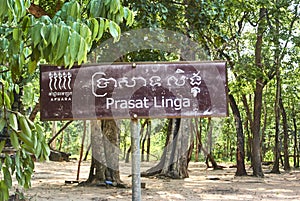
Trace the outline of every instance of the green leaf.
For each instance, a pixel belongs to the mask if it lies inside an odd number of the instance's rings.
[[[71,8],[71,16],[75,18],[76,19],[80,18],[80,6],[77,1],[74,1]]]
[[[126,26],[129,26],[133,24],[134,20],[134,16],[132,12],[126,7],[123,8],[124,13],[124,17],[126,21]]]
[[[12,186],[12,180],[11,175],[7,167],[3,167],[2,169],[3,171],[5,184],[6,184],[8,188],[11,188]]]
[[[43,142],[42,144],[43,156],[44,159],[48,159],[48,157],[50,154],[50,149],[47,143]]]
[[[25,0],[25,7],[28,8],[29,8],[31,4],[30,1],[31,0]]]
[[[31,32],[33,44],[35,48],[37,45],[38,44],[39,44],[42,38],[40,34],[41,30],[40,32],[42,26],[43,25],[39,23],[35,25],[34,25]]]
[[[39,135],[43,136],[44,130],[42,126],[38,124],[35,124],[36,129]]]
[[[2,153],[2,151],[5,146],[6,141],[4,140],[0,142],[0,153]]]
[[[32,133],[28,123],[25,117],[26,116],[24,116],[20,114],[19,113],[18,118],[20,127],[23,133],[30,138],[31,138]]]
[[[10,167],[12,164],[12,160],[10,156],[6,154],[5,161],[4,160],[6,167]]]
[[[30,184],[31,178],[31,174],[30,173],[26,173],[25,176],[25,182],[24,187],[25,189],[29,189],[31,186],[31,182]]]
[[[48,45],[51,41],[52,40],[48,41],[50,37],[49,38],[51,30],[51,25],[45,25],[41,27],[40,34],[46,47],[48,46]]]
[[[43,15],[38,19],[44,24],[51,24],[52,20],[51,19],[48,15]]]
[[[113,0],[105,0],[105,6],[108,6],[111,2]]]
[[[20,150],[16,152],[15,159],[15,164],[17,172],[17,174],[19,174],[18,170],[20,170],[20,164],[21,166],[20,157]]]
[[[82,62],[86,61],[87,49],[88,49],[87,46],[86,41],[82,38],[81,37],[80,44],[80,45],[78,53],[78,57],[77,61],[78,59],[78,61],[79,66]]]
[[[118,24],[120,24],[123,20],[123,14],[121,14],[120,12],[116,14],[115,18],[115,22]]]
[[[11,108],[11,102],[10,98],[7,93],[4,93],[4,102],[5,106],[9,108],[10,110]]]
[[[33,121],[31,121],[26,115],[25,117],[30,128],[31,129],[35,129],[35,125]]]
[[[13,39],[16,41],[20,40],[19,39],[19,29],[17,28],[16,27],[13,31]]]
[[[16,131],[18,130],[18,123],[16,114],[12,113],[11,113],[9,117],[9,122],[11,127]]]
[[[23,142],[25,143],[21,145],[23,148],[23,145],[27,145],[25,146],[33,148],[32,147],[34,146],[33,142],[29,136],[28,136],[21,131],[17,133],[19,137],[19,139]]]
[[[9,198],[9,189],[4,180],[1,180],[0,183],[0,193],[1,191],[0,196],[0,200],[8,200]]]
[[[16,93],[19,94],[20,92],[20,88],[18,84],[14,84],[14,88]]]
[[[109,29],[110,21],[111,20],[105,20],[104,32],[105,31],[107,31]]]
[[[91,21],[92,25],[92,30],[91,28],[92,32],[92,38],[93,40],[97,37],[99,29],[99,22],[94,18],[93,17]]]
[[[66,25],[61,25],[59,33],[59,39],[57,48],[56,59],[57,60],[61,59],[65,53],[67,47],[69,42],[69,29],[70,31],[69,27],[65,26]]]
[[[2,90],[0,90],[0,107],[2,107],[4,103],[2,94]]]
[[[95,40],[98,41],[100,38],[101,40],[101,38],[103,35],[105,26],[105,22],[103,18],[100,18],[100,21],[99,28],[97,36]]]
[[[126,24],[127,26],[131,26],[134,22],[134,15],[132,11],[130,11],[127,7],[128,11],[128,17],[126,19]]]
[[[11,132],[10,137],[11,142],[13,147],[17,150],[19,149],[19,141],[17,136],[15,132]]]
[[[32,135],[33,147],[35,151],[38,143],[39,144],[37,137],[37,135]]]
[[[7,10],[7,1],[5,0],[0,0],[0,9],[1,7],[0,12],[0,18],[6,14]]]
[[[31,60],[40,60],[41,53],[40,52],[38,48],[37,47],[32,49]]]
[[[53,46],[56,44],[59,34],[59,28],[58,26],[54,24],[54,25],[51,26],[50,36],[50,40]]]
[[[37,67],[37,61],[35,60],[32,61],[31,59],[28,64],[28,72],[32,75],[35,71]]]
[[[115,22],[111,21],[110,20],[109,27],[109,31],[113,38],[114,38],[114,42],[117,42],[115,41],[119,40],[121,32],[120,28]]]
[[[91,41],[92,32],[91,31],[87,25],[83,24],[80,26],[80,34],[85,40],[88,45]]]
[[[8,39],[4,38],[0,38],[0,47],[3,51],[4,50],[8,49],[9,45],[9,43]]]
[[[70,50],[71,58],[72,60],[76,60],[77,59],[77,55],[79,50],[80,45],[81,37],[77,32],[72,32],[70,39]]]
[[[97,1],[92,1],[90,5],[90,17],[98,17],[100,15],[101,3]]]
[[[80,32],[80,28],[81,24],[78,22],[74,22],[71,27],[72,27],[73,30],[79,33]]]
[[[2,131],[6,124],[6,123],[5,119],[1,118],[0,121],[0,133]],[[0,153],[1,153],[1,152],[0,151]]]
[[[17,0],[16,2],[20,3],[19,4],[17,9],[19,9],[15,12],[18,13],[19,13],[19,15],[20,19],[26,15],[26,10],[27,8],[25,4],[24,0]]]
[[[39,159],[41,155],[42,151],[42,148],[41,143],[37,143],[37,145],[35,149],[35,155],[37,159]]]
[[[63,59],[64,57],[64,65],[67,66],[71,67],[73,65],[72,62],[71,56],[70,53],[69,46],[67,46],[66,49],[65,53]]]
[[[110,4],[110,13],[115,14],[119,11],[121,5],[119,0],[109,0],[111,1]]]
[[[25,143],[20,146],[27,152],[33,154],[35,154],[35,149],[34,151],[33,145],[31,146],[27,144],[25,144]]]
[[[29,105],[33,103],[34,101],[34,88],[32,84],[30,83],[29,83],[24,86],[23,87],[23,95],[24,93],[22,100],[23,98],[23,104],[25,105]]]
[[[22,21],[22,31],[27,31],[29,26],[32,25],[28,23],[30,23],[30,17],[28,15],[24,17]]]

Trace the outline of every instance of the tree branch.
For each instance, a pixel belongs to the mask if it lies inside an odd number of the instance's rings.
[[[38,18],[42,17],[40,16],[48,15],[46,11],[41,7],[40,6],[33,3],[32,2],[28,10],[29,12],[29,13]]]
[[[53,136],[48,142],[49,147],[50,145],[56,138],[61,132],[62,134],[62,131],[66,128],[68,128],[66,127],[74,121],[72,120],[68,121],[55,135],[56,136]]]

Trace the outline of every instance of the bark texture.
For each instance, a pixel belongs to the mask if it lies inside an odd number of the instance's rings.
[[[126,187],[123,183],[120,178],[119,165],[119,154],[120,152],[118,144],[119,142],[119,130],[115,121],[113,120],[104,120],[100,121],[91,121],[92,131],[91,135],[92,149],[92,161],[89,175],[88,180],[83,184],[90,185],[104,185],[111,182],[113,186],[122,187]]]
[[[170,119],[168,125],[168,136],[166,140],[166,145],[160,161],[157,165],[142,173],[142,176],[150,176],[157,175],[161,177],[167,177],[175,179],[180,179],[189,177],[188,170],[188,156],[190,144],[190,130],[189,128],[191,119]]]
[[[243,176],[247,175],[247,173],[245,168],[244,157],[245,159],[244,140],[244,135],[242,126],[242,122],[240,113],[234,97],[230,94],[229,97],[230,104],[235,120],[237,136],[237,147],[236,154],[237,170],[235,174],[237,176]]]
[[[264,175],[262,170],[261,159],[261,144],[260,140],[261,136],[260,134],[261,130],[261,121],[262,103],[263,89],[265,84],[264,83],[263,77],[260,73],[259,75],[258,73],[255,86],[254,99],[254,114],[252,130],[253,135],[252,148],[252,157],[253,175],[259,177],[263,177]],[[262,58],[263,32],[264,33],[266,17],[266,8],[260,8],[259,14],[259,18],[260,20],[258,24],[257,33],[257,35],[255,47],[255,64],[261,73],[263,69]]]

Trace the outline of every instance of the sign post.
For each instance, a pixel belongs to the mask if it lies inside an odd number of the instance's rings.
[[[140,201],[141,199],[141,185],[140,166],[141,161],[140,146],[140,135],[138,119],[136,117],[138,116],[135,116],[131,121],[131,145],[132,165],[132,201]]]
[[[187,62],[145,63],[128,63],[75,66],[69,70],[62,67],[47,65],[42,65],[40,78],[41,120],[74,120],[97,119],[131,119],[132,172],[132,201],[141,201],[140,154],[139,118],[169,118],[220,117],[228,115],[227,92],[227,80],[226,63],[222,61],[215,62]]]

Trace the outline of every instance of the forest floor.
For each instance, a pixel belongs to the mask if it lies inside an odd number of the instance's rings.
[[[190,163],[189,168],[190,177],[183,180],[177,180],[150,178],[142,178],[142,182],[146,184],[146,188],[142,188],[142,200],[153,200],[157,201],[172,200],[186,200],[190,201],[209,200],[214,200],[218,201],[223,200],[228,200],[232,201],[239,200],[267,200],[272,201],[295,200],[300,200],[300,170],[291,170],[289,173],[282,171],[282,174],[265,174],[265,178],[258,178],[249,176],[245,177],[234,177],[235,168],[226,168],[223,170],[218,170],[206,169],[205,163]],[[77,161],[69,162],[47,162],[41,163],[37,162],[35,172],[32,181],[32,188],[23,192],[29,201],[106,201],[115,200],[130,201],[132,198],[131,188],[123,189],[111,187],[83,187],[76,184],[65,184],[65,181],[75,181],[77,172]],[[130,186],[132,178],[127,176],[131,174],[131,165],[120,162],[121,179]],[[83,162],[81,166],[80,181],[84,181],[88,177],[90,162]],[[143,162],[140,169],[144,171],[156,164],[152,162]],[[264,166],[265,172],[268,172],[268,167]],[[252,173],[252,169],[247,169],[248,173]],[[230,166],[226,163],[225,166]]]

